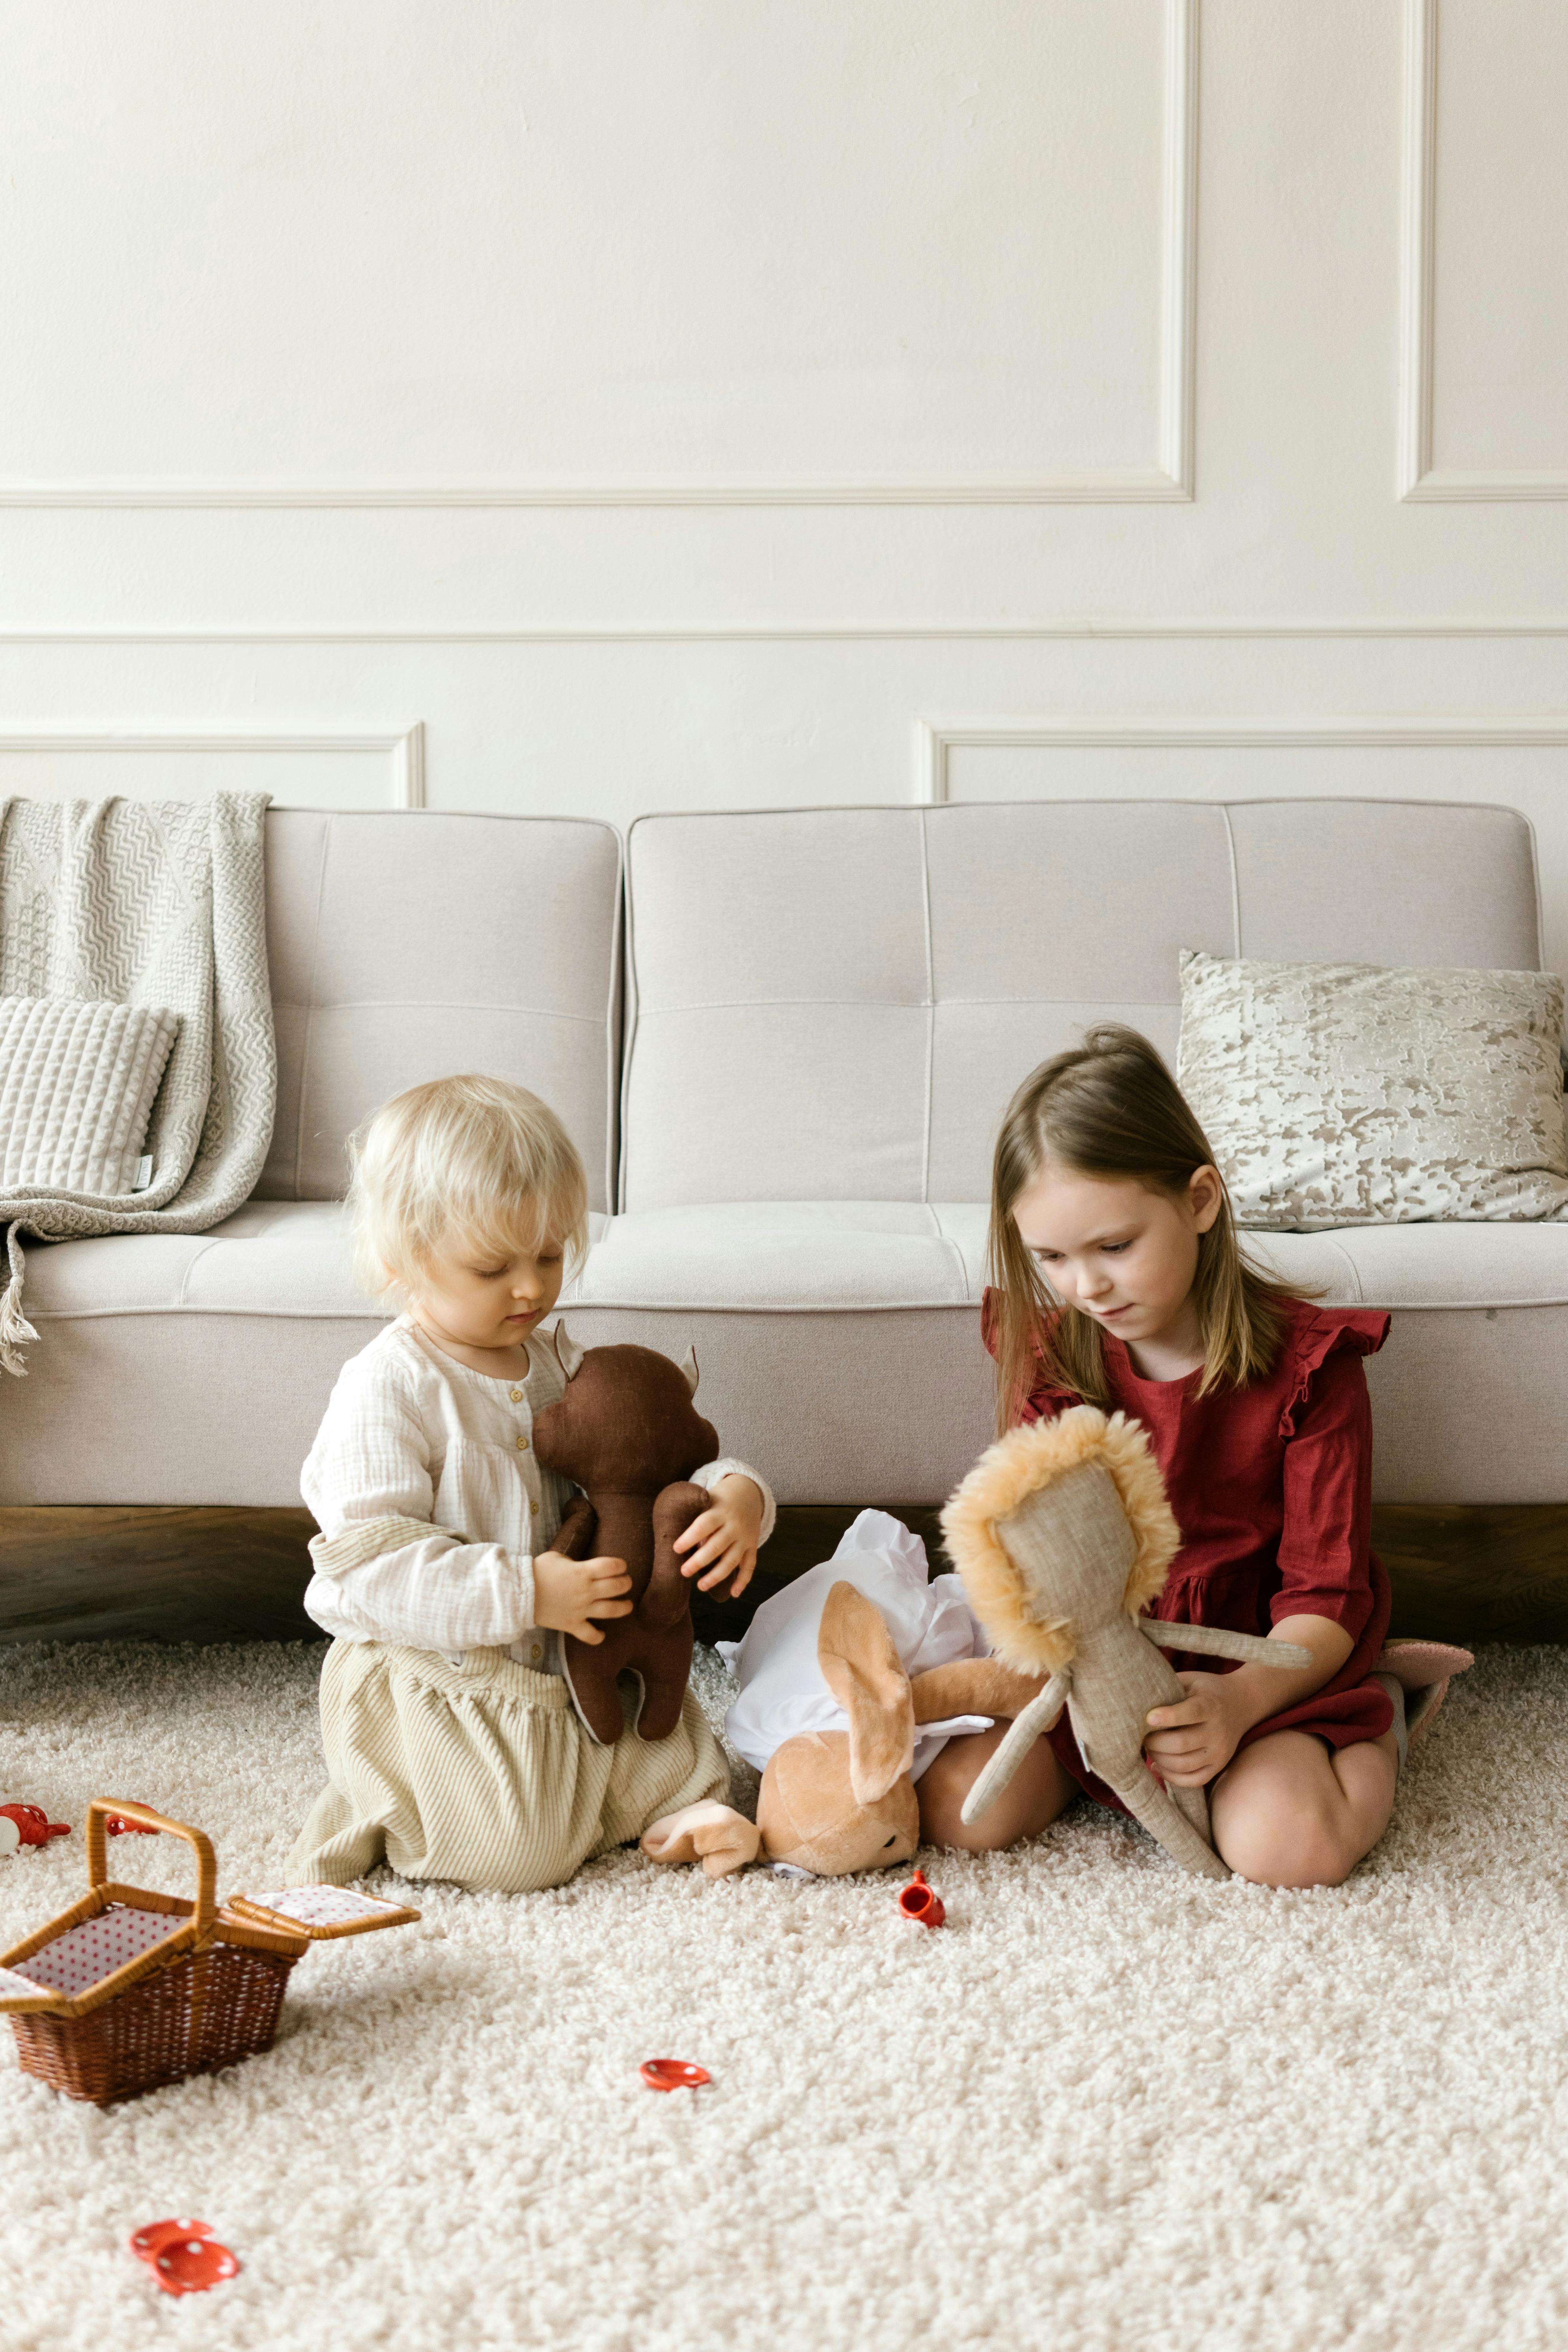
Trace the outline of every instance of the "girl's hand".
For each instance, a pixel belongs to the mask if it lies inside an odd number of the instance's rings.
[[[1178,1675],[1186,1695],[1181,1702],[1150,1711],[1146,1717],[1145,1757],[1163,1782],[1179,1787],[1203,1787],[1226,1767],[1254,1717],[1248,1707],[1247,1689],[1236,1690],[1234,1675],[1192,1671]]]
[[[677,1552],[693,1551],[693,1557],[681,1562],[683,1576],[699,1578],[699,1590],[706,1591],[733,1573],[729,1597],[738,1597],[749,1584],[755,1568],[764,1507],[763,1496],[752,1480],[733,1472],[718,1481],[710,1495],[710,1507],[700,1515],[676,1540]]]
[[[591,1620],[621,1618],[632,1613],[633,1601],[618,1597],[631,1592],[631,1580],[623,1559],[601,1556],[578,1562],[552,1551],[533,1556],[534,1622],[540,1626],[562,1631],[590,1645],[601,1644],[605,1637]]]

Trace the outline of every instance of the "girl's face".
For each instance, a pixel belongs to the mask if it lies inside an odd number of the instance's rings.
[[[562,1245],[547,1239],[536,1253],[485,1256],[455,1241],[431,1259],[415,1303],[416,1318],[437,1341],[459,1349],[485,1350],[519,1348],[554,1307],[563,1284],[564,1265]]]
[[[1012,1212],[1020,1235],[1056,1295],[1130,1345],[1163,1342],[1201,1351],[1196,1312],[1190,1299],[1197,1265],[1199,1235],[1213,1227],[1222,1199],[1218,1173],[1209,1165],[1196,1171],[1182,1194],[1147,1189],[1135,1180],[1091,1177],[1047,1160]]]

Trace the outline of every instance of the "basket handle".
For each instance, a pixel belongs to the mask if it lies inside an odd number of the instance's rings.
[[[195,1852],[197,1866],[197,1886],[194,1924],[201,1937],[213,1927],[216,1911],[216,1864],[215,1850],[204,1832],[161,1814],[144,1805],[132,1801],[95,1798],[89,1805],[86,1832],[87,1861],[90,1886],[95,1890],[107,1883],[106,1818],[112,1813],[135,1821],[153,1830],[168,1832],[187,1841]]]

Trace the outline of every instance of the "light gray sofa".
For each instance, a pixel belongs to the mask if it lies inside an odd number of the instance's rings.
[[[1319,799],[1313,802],[1038,803],[652,816],[634,825],[626,855],[608,826],[563,820],[275,813],[268,819],[270,945],[282,1073],[274,1149],[254,1201],[205,1237],[123,1237],[30,1250],[31,1374],[0,1399],[0,1502],[287,1504],[333,1377],[382,1313],[353,1290],[341,1209],[344,1137],[374,1103],[421,1076],[474,1067],[521,1078],[557,1106],[582,1147],[594,1186],[595,1246],[565,1309],[584,1342],[634,1338],[679,1354],[694,1339],[725,1446],[766,1466],[784,1501],[931,1503],[946,1494],[991,1433],[990,1370],[978,1337],[990,1139],[1012,1086],[1096,1016],[1130,1020],[1174,1055],[1181,947],[1262,957],[1538,968],[1542,940],[1532,840],[1524,819],[1496,808]],[[1384,1502],[1536,1503],[1568,1500],[1561,1404],[1568,1371],[1568,1226],[1430,1224],[1254,1238],[1258,1255],[1334,1301],[1394,1308],[1393,1338],[1369,1367],[1377,1423],[1376,1491]]]

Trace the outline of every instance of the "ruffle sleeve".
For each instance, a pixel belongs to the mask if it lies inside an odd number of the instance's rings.
[[[1281,1581],[1269,1607],[1274,1623],[1300,1612],[1337,1622],[1358,1645],[1373,1632],[1381,1642],[1389,1608],[1387,1580],[1373,1558],[1370,1540],[1373,1415],[1361,1359],[1383,1346],[1390,1318],[1379,1312],[1308,1310],[1294,1324],[1279,1429],[1283,1443],[1282,1487],[1283,1518],[1276,1559]],[[1370,1656],[1359,1663],[1358,1681],[1370,1670]]]
[[[1315,1377],[1331,1356],[1346,1351],[1363,1358],[1381,1349],[1388,1334],[1391,1318],[1385,1311],[1317,1309],[1300,1318],[1288,1344],[1288,1387],[1278,1427],[1280,1437],[1288,1440],[1296,1433],[1298,1414],[1311,1400]]]

